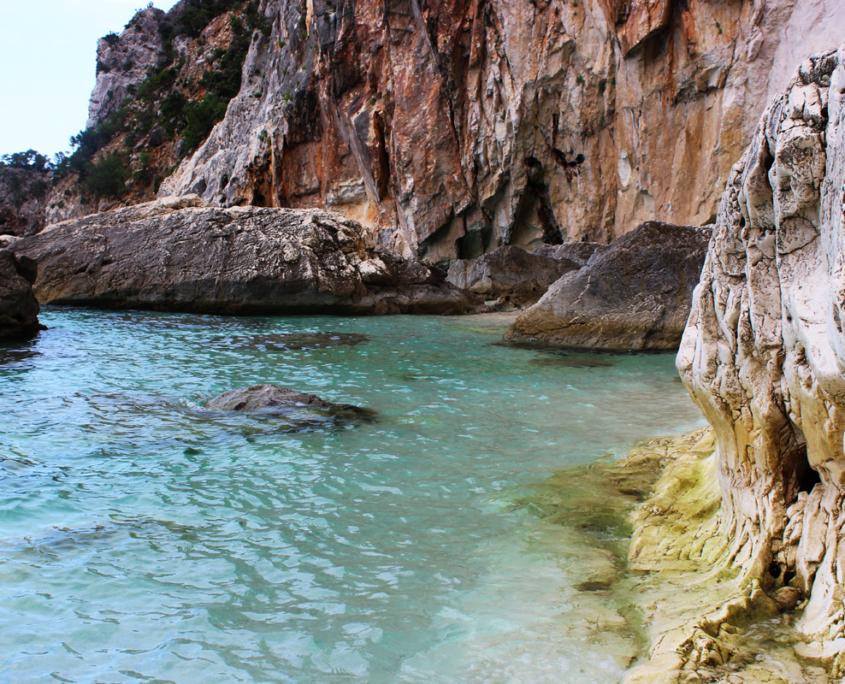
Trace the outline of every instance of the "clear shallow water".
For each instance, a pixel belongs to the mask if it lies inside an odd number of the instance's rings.
[[[414,682],[618,682],[625,665],[599,625],[585,630],[585,612],[603,611],[601,595],[585,596],[573,587],[584,579],[584,553],[569,530],[545,523],[511,504],[550,473],[613,452],[623,454],[636,439],[690,428],[701,420],[675,375],[671,355],[584,357],[574,363],[541,352],[493,346],[502,331],[474,319],[415,317],[358,318],[227,318],[184,315],[46,310],[41,320],[51,328],[30,344],[0,347],[0,677],[2,682]],[[269,382],[376,409],[379,421],[336,429],[283,430],[269,417],[207,415],[200,405],[222,390]],[[369,341],[314,349],[284,349],[266,336],[319,331],[367,334]]]

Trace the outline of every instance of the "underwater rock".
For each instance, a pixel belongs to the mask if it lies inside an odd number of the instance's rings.
[[[506,339],[532,339],[561,346],[618,350],[677,350],[690,310],[693,290],[698,281],[710,236],[710,229],[648,221],[616,241],[589,260],[585,267],[564,276],[552,285],[543,297],[519,317],[506,334]]]
[[[505,246],[472,260],[457,260],[449,268],[447,280],[457,287],[482,296],[486,299],[498,299],[499,302],[521,307],[535,303],[546,291],[550,285],[566,273],[578,269],[582,265],[567,258],[555,258],[542,254],[528,252],[516,246]]]
[[[34,236],[14,242],[13,250],[37,260],[40,269],[34,288],[40,303],[234,314],[376,314],[399,313],[459,314],[479,308],[482,300],[445,282],[445,273],[438,268],[374,250],[369,237],[357,222],[320,210],[296,210],[249,207],[211,208],[194,195],[147,203],[59,223]]]
[[[38,321],[38,315],[40,308],[32,289],[32,283],[36,278],[37,271],[35,262],[25,257],[17,257],[10,251],[0,249],[0,341],[33,337],[44,328]]]
[[[375,411],[353,405],[328,402],[313,394],[302,393],[272,385],[257,385],[246,388],[230,390],[213,398],[206,403],[206,409],[214,411],[227,412],[231,411],[268,414],[286,414],[298,409],[308,409],[322,416],[343,419],[372,419],[375,415]]]
[[[340,346],[356,346],[371,340],[368,335],[357,333],[307,332],[305,333],[284,333],[268,335],[250,336],[234,336],[212,342],[213,346],[242,349],[246,348],[266,351],[289,351],[319,349]]]
[[[535,366],[554,367],[587,368],[613,367],[615,364],[608,359],[602,358],[598,355],[582,354],[553,354],[532,360],[528,363]]]

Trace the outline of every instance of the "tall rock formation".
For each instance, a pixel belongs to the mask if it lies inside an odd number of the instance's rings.
[[[716,432],[718,469],[722,492],[721,531],[734,545],[729,557],[745,571],[775,586],[788,581],[810,597],[797,627],[815,641],[803,648],[807,655],[821,656],[838,677],[845,674],[845,546],[845,331],[845,194],[845,46],[804,60],[784,92],[768,105],[748,149],[732,170],[719,208],[718,219],[677,362],[684,381]]]
[[[256,31],[244,67],[241,91],[204,144],[161,186],[160,195],[196,192],[212,204],[328,208],[376,228],[383,247],[442,260],[470,258],[503,244],[530,246],[573,238],[607,242],[649,218],[698,225],[712,221],[729,170],[746,146],[770,93],[784,87],[794,56],[837,44],[832,37],[845,18],[845,7],[837,0],[770,0],[711,2],[704,0],[537,0],[533,2],[432,0],[263,0],[259,10],[273,25],[267,37]]]
[[[163,46],[162,27],[168,16],[162,11],[153,7],[138,11],[120,36],[112,33],[100,39],[97,46],[97,80],[89,102],[89,116],[86,127],[91,128],[101,123],[120,109],[127,98],[132,99],[137,95],[138,85],[146,78],[148,70],[158,65]]]

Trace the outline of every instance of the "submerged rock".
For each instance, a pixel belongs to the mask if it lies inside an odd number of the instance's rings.
[[[616,365],[611,361],[598,355],[584,354],[553,354],[532,360],[528,363],[535,366],[552,367],[589,368],[612,367]]]
[[[500,303],[507,303],[517,306],[523,306],[533,304],[544,294],[549,286],[564,274],[577,269],[582,265],[567,258],[554,258],[545,254],[530,253],[517,246],[505,246],[472,260],[458,260],[451,265],[448,272],[447,280],[457,287],[482,296],[486,299],[498,299]]]
[[[370,337],[364,334],[356,333],[314,332],[310,333],[285,333],[269,335],[251,336],[235,336],[212,342],[214,346],[229,348],[289,351],[317,349],[340,346],[356,346],[369,341]]]
[[[40,267],[34,290],[40,302],[114,308],[145,308],[206,313],[245,314],[249,313],[300,314],[464,313],[480,305],[481,300],[445,282],[445,273],[432,266],[375,251],[359,223],[325,211],[235,207],[226,209],[210,208],[195,196],[147,203],[57,224],[35,236],[14,242],[13,250],[37,260]]]
[[[206,409],[214,411],[226,412],[230,411],[269,414],[287,414],[297,410],[304,409],[319,416],[341,419],[371,419],[376,415],[372,410],[353,405],[328,402],[313,394],[302,393],[272,385],[256,385],[248,388],[229,390],[206,402]]]
[[[45,327],[38,322],[39,305],[32,290],[32,283],[36,278],[37,271],[35,262],[25,257],[17,257],[10,251],[0,249],[0,341],[33,337]]]
[[[553,345],[614,350],[674,350],[678,347],[690,309],[693,290],[698,281],[711,232],[709,228],[679,226],[653,221],[644,223],[603,250],[595,251],[585,267],[564,276],[552,285],[542,299],[523,313],[506,333],[506,339],[531,339]]]

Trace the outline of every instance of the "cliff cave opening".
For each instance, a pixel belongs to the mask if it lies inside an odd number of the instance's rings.
[[[548,185],[545,180],[543,164],[535,156],[530,156],[523,159],[526,172],[526,185],[516,215],[514,232],[507,244],[518,244],[522,241],[528,242],[531,236],[527,235],[527,229],[539,229],[541,241],[546,244],[563,244],[563,234],[553,211]],[[532,225],[531,218],[536,218],[537,225]]]
[[[808,457],[806,440],[801,430],[790,421],[788,421],[781,433],[782,472],[784,487],[784,502],[787,507],[793,503],[801,492],[811,492],[815,485],[821,482],[821,478],[818,472],[811,466]]]

